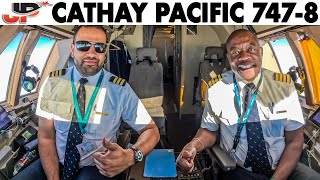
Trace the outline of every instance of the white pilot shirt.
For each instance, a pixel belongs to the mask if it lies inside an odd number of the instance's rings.
[[[98,80],[101,71],[103,71],[104,75],[101,86],[90,115],[89,121],[85,128],[86,132],[83,137],[84,140],[93,140],[101,144],[102,137],[106,137],[110,142],[116,142],[116,133],[120,126],[121,122],[120,117],[129,125],[138,132],[151,122],[151,118],[143,105],[128,83],[122,86],[109,81],[112,76],[115,76],[103,69],[94,76],[86,77],[89,82],[85,84],[86,94],[86,107],[87,107],[94,88]],[[74,69],[74,81],[76,84],[76,89],[78,89],[80,83],[78,82],[82,77],[74,66],[68,68],[66,73],[64,76],[54,77],[48,77],[44,83],[40,90],[37,106],[36,114],[48,120],[53,119],[56,132],[56,144],[59,162],[64,163],[65,152],[68,134],[74,108],[71,90],[71,70]],[[91,165],[95,165],[92,156],[85,161],[80,161],[80,167]]]
[[[303,126],[304,121],[297,94],[293,83],[282,82],[274,80],[274,72],[264,69],[262,69],[260,73],[253,82],[257,88],[257,85],[262,72],[264,74],[261,85],[258,90],[258,94],[256,100],[264,138],[265,139],[267,152],[270,164],[272,165],[272,169],[276,168],[285,147],[285,142],[284,131],[293,131]],[[233,71],[229,71],[222,74],[222,79],[207,90],[207,97],[202,120],[201,127],[209,130],[210,131],[216,131],[220,126],[220,145],[226,152],[230,152],[233,146],[233,141],[237,131],[238,113],[236,107],[238,106],[236,100],[233,82]],[[237,164],[243,167],[246,157],[248,148],[246,132],[246,128],[244,127],[240,135],[240,141],[236,150],[236,158]],[[236,74],[236,78],[242,103],[245,95],[243,89],[247,82]],[[247,170],[251,170],[250,166]]]

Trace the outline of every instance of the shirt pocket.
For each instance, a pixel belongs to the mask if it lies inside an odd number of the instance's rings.
[[[53,113],[54,114],[54,118],[55,120],[70,121],[72,120],[74,106],[73,104],[59,101],[47,100],[41,100],[43,101],[41,105],[42,110],[43,110],[49,113]]]
[[[265,127],[264,132],[265,136],[273,138],[280,137],[284,137],[284,131],[286,120],[282,118],[283,119],[272,119],[264,121],[263,124]]]
[[[222,111],[216,116],[218,117],[220,121],[219,123],[222,123],[226,125],[227,126],[237,126],[238,120],[238,114],[234,111]]]
[[[109,105],[104,104],[102,105],[97,105],[93,108],[92,113],[91,119],[89,120],[88,127],[87,135],[89,139],[101,139],[106,136],[113,130],[116,125],[116,111]]]
[[[229,113],[220,113],[218,117],[218,118],[220,122],[220,138],[224,144],[224,145],[229,147],[231,148],[233,144],[233,139],[234,139],[237,132],[238,122],[237,124],[238,118],[237,114],[232,114],[232,112],[227,112]],[[245,132],[243,129],[242,132],[240,134],[240,140],[239,138],[240,143],[238,144],[241,144],[246,137]]]
[[[285,111],[281,111],[281,113],[277,113],[279,110],[267,108],[267,107],[262,108],[261,106],[260,111],[261,109],[260,118],[262,126],[263,132],[264,133],[266,137],[275,137],[273,138],[279,137],[283,137],[284,135],[284,128],[286,123],[287,117],[287,112]]]

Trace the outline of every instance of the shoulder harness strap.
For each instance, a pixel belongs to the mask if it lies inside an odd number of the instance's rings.
[[[291,83],[291,78],[289,74],[275,73],[274,76],[274,80],[287,83]]]
[[[211,87],[215,84],[221,80],[222,80],[222,77],[220,73],[219,75],[218,75],[208,82],[209,87]]]
[[[116,76],[112,76],[109,80],[111,82],[121,86],[125,86],[126,82],[125,79],[120,78]]]
[[[49,75],[49,77],[56,77],[65,75],[67,71],[67,69],[59,69],[61,70],[52,71]]]

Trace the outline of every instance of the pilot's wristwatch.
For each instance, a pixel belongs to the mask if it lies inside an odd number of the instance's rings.
[[[129,149],[133,150],[134,154],[135,162],[141,162],[143,159],[143,155],[142,151],[141,151],[134,146],[132,146],[134,145],[129,143],[127,147],[127,149]]]

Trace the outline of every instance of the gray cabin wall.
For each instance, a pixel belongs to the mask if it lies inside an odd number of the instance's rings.
[[[205,51],[205,47],[212,46],[221,46],[221,41],[214,29],[209,26],[197,26],[197,35],[187,35],[187,26],[182,26],[182,63],[181,82],[181,86],[183,90],[182,104],[180,108],[181,114],[194,114],[196,110],[192,103],[193,97],[194,77],[198,77],[199,67],[199,63],[203,60]]]
[[[173,52],[174,46],[174,40],[173,38],[165,37],[153,37],[152,46],[152,47],[157,48],[157,51],[158,61],[161,62],[162,66],[163,66],[164,76],[167,76],[168,64],[168,57],[174,55],[174,50]]]
[[[136,49],[140,47],[143,47],[143,27],[142,25],[138,25],[135,27],[134,34],[132,35],[121,35],[118,37],[116,39],[124,42],[126,46],[127,47],[129,52],[132,59],[132,63],[136,62]]]

